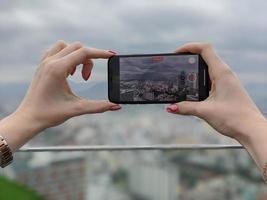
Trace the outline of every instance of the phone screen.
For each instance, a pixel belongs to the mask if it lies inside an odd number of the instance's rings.
[[[178,101],[185,101],[183,100],[195,101],[199,101],[199,86],[198,81],[199,59],[198,55],[168,55],[164,56],[149,56],[127,57],[120,57],[119,61],[120,75],[119,77],[120,81],[120,100],[128,102],[144,102],[151,101],[155,102]]]

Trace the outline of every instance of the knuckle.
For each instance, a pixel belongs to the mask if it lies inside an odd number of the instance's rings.
[[[59,73],[59,69],[57,65],[58,65],[56,61],[47,61],[47,65],[46,63],[44,67],[45,68],[44,70],[46,74],[51,75],[58,75]]]
[[[47,57],[49,53],[49,49],[46,49],[43,53],[41,59],[41,61],[45,60]]]
[[[51,59],[52,58],[47,57],[43,59],[41,63],[41,66],[46,67],[48,65],[50,65]]]
[[[106,111],[107,109],[105,105],[99,105],[99,106],[95,111],[95,113],[102,113]]]
[[[222,72],[223,76],[226,76],[224,77],[228,76],[227,77],[231,76],[229,77],[234,77],[235,75],[233,71],[228,67],[227,67],[223,69]]]
[[[60,46],[58,47],[64,48],[66,45],[65,41],[61,40],[59,40],[56,42],[56,46]]]
[[[213,47],[211,43],[207,42],[204,42],[202,43],[203,49],[212,49]]]
[[[82,47],[80,50],[83,55],[86,56],[88,53],[88,49],[86,47]]]
[[[214,54],[214,50],[212,44],[208,42],[204,42],[200,44],[200,53],[203,54],[207,53],[208,52],[213,52]]]
[[[86,108],[87,108],[87,102],[86,101],[82,99],[83,100],[78,101],[78,102],[74,107],[74,112],[76,113],[83,114],[84,113]]]
[[[74,42],[73,45],[75,49],[79,49],[83,47],[82,43],[78,41],[76,42]]]
[[[102,113],[106,110],[102,109],[99,109],[94,112],[95,113]]]
[[[194,115],[197,116],[202,116],[203,113],[202,112],[201,104],[197,105],[199,106],[194,106],[193,111]]]

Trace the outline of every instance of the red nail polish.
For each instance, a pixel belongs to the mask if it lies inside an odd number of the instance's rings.
[[[165,109],[169,112],[175,112],[175,113],[179,112],[179,108],[178,107],[176,104],[171,104],[173,105],[170,105]]]
[[[117,52],[110,50],[107,51],[113,54],[117,54]]]
[[[91,72],[90,72],[85,79],[87,81],[89,78],[91,74]]]
[[[73,75],[75,73],[76,69],[76,67],[75,67],[70,74]]]
[[[171,109],[167,108],[166,107],[167,112],[172,113]]]
[[[121,109],[121,106],[119,105],[115,105],[111,107],[110,110],[113,111]]]

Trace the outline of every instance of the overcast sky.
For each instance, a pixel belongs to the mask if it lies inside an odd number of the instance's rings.
[[[13,82],[30,81],[43,51],[60,38],[69,42],[80,41],[89,46],[106,49],[112,49],[121,53],[152,53],[171,52],[178,46],[190,41],[207,41],[213,43],[218,52],[237,73],[244,83],[267,83],[266,75],[267,71],[267,1],[263,0],[254,1],[246,0],[185,0],[181,1],[161,0],[141,1],[119,0],[92,0],[58,1],[54,0],[36,1],[18,1],[0,0],[0,82]],[[93,81],[106,81],[106,62],[97,60],[92,77]],[[78,74],[73,79],[77,81],[81,80]]]

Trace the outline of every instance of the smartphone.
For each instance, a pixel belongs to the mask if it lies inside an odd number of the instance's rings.
[[[141,104],[172,103],[183,101],[201,101],[207,98],[209,94],[209,77],[207,64],[206,64],[201,56],[197,54],[181,53],[169,53],[165,54],[152,54],[130,55],[115,55],[108,59],[108,97],[111,102],[122,104]]]

